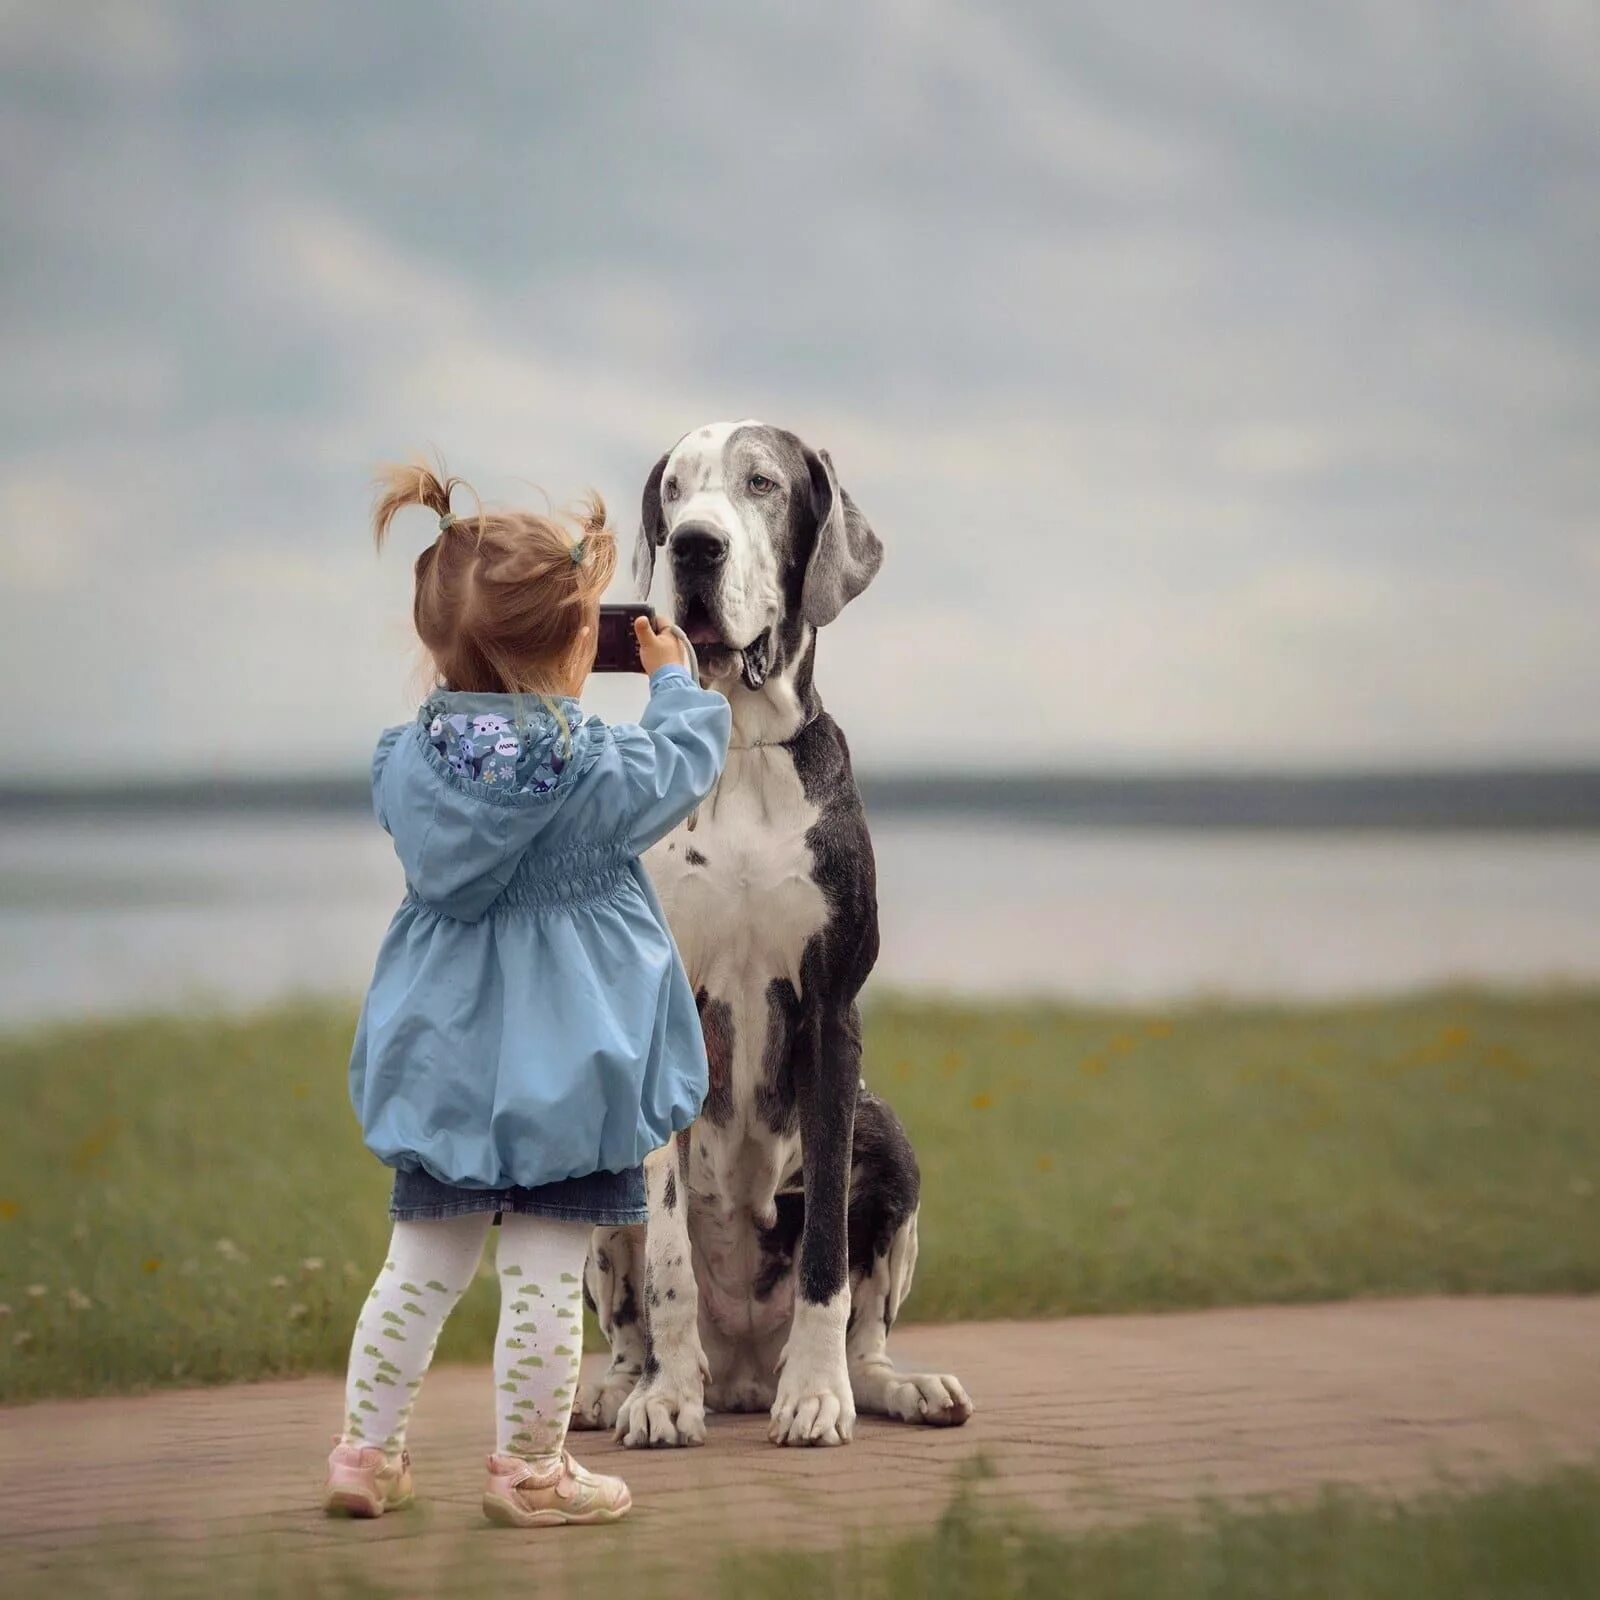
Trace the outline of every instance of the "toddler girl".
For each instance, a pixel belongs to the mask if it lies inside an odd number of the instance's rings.
[[[555,518],[510,511],[451,512],[452,480],[415,466],[386,469],[373,519],[379,547],[396,512],[415,503],[439,516],[439,536],[416,562],[415,623],[438,683],[412,722],[381,735],[373,763],[374,808],[404,867],[408,891],[381,947],[352,1052],[350,1088],[369,1149],[394,1169],[392,1243],[351,1342],[344,1431],[329,1460],[327,1510],[374,1517],[412,1498],[406,1424],[444,1321],[472,1279],[491,1221],[499,1222],[500,1317],[493,1358],[497,1435],[482,1506],[492,1520],[524,1527],[616,1520],[632,1503],[623,1481],[586,1472],[563,1449],[582,1348],[581,1280],[592,1226],[642,1223],[647,1217],[641,1162],[699,1114],[708,1069],[693,997],[639,855],[708,795],[724,763],[731,719],[726,699],[695,685],[675,637],[636,625],[651,694],[640,725],[609,726],[582,714],[577,699],[594,661],[599,600],[616,567],[616,544],[597,499],[572,529]]]

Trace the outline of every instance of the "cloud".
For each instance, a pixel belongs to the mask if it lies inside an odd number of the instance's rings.
[[[491,497],[602,489],[627,537],[649,462],[684,429],[715,416],[764,414],[824,443],[889,545],[883,577],[825,640],[819,676],[864,765],[1594,756],[1600,503],[1600,303],[1590,241],[1600,210],[1599,68],[1577,5],[1353,4],[1332,12],[1239,0],[1223,9],[826,3],[792,16],[730,7],[460,7],[446,33],[416,0],[328,8],[302,3],[192,17],[185,6],[103,7],[97,23],[14,7],[0,26],[0,183],[10,239],[0,262],[8,362],[0,397],[0,649],[15,687],[0,727],[22,768],[351,764],[405,696],[407,540],[376,563],[364,536],[367,483],[376,460],[433,445]],[[69,756],[37,746],[35,702],[47,696],[104,708],[97,740]]]

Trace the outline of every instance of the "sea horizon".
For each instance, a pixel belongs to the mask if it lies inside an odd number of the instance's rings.
[[[1054,827],[1308,830],[1600,831],[1600,764],[1551,762],[1439,766],[1226,767],[1186,768],[1085,766],[991,772],[868,768],[857,773],[866,807],[872,816],[983,816]],[[324,770],[290,774],[210,773],[17,779],[0,784],[0,821],[72,816],[345,813],[367,809],[370,793],[361,772]]]

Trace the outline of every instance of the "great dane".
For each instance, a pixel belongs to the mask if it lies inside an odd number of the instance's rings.
[[[703,1443],[706,1411],[771,1411],[769,1438],[781,1445],[838,1445],[851,1439],[857,1410],[938,1426],[964,1423],[973,1405],[955,1376],[897,1372],[886,1339],[911,1284],[917,1253],[919,1168],[900,1122],[862,1079],[859,992],[879,951],[874,858],[845,740],[812,685],[817,633],[869,584],[881,564],[881,543],[837,479],[830,457],[782,429],[748,421],[707,425],[685,436],[653,466],[644,491],[635,580],[696,644],[702,679],[729,697],[733,732],[724,777],[697,814],[645,858],[697,995],[711,1074],[700,1120],[646,1164],[649,1227],[596,1230],[584,1290],[613,1351],[609,1370],[579,1390],[574,1425],[615,1429],[629,1447]]]

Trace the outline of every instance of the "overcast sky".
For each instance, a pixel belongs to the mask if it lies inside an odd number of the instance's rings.
[[[525,4],[57,5],[0,3],[0,265],[5,333],[0,466],[0,723],[10,776],[116,771],[360,768],[377,727],[409,708],[408,567],[432,529],[418,516],[379,562],[364,529],[373,464],[430,444],[492,497],[602,490],[630,546],[647,468],[689,426],[757,414],[824,444],[888,548],[883,575],[823,639],[818,678],[862,765],[1330,763],[1600,757],[1600,23],[1591,0],[1067,5],[813,3],[802,7]]]

